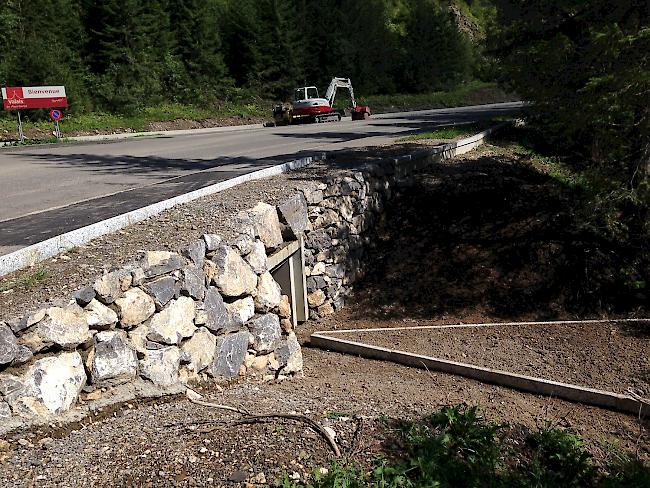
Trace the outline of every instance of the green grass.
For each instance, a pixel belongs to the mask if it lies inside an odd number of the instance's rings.
[[[351,418],[353,417],[353,414],[347,412],[331,411],[326,413],[326,418],[333,420],[334,420],[346,417]]]
[[[401,138],[396,141],[398,142],[410,142],[424,140],[452,139],[472,135],[485,130],[489,124],[478,124],[472,123],[470,124],[455,125],[440,128],[430,132],[421,133]]]
[[[316,470],[308,487],[315,488],[507,488],[544,488],[567,487],[638,488],[650,486],[650,467],[633,456],[613,451],[603,463],[597,463],[587,450],[581,438],[570,429],[561,429],[548,425],[536,431],[525,434],[515,434],[519,429],[485,420],[477,408],[462,405],[445,408],[418,421],[393,421],[393,429],[397,432],[395,442],[399,447],[391,459],[377,456],[371,466],[363,466],[347,461],[333,462],[325,475]],[[292,488],[297,486],[286,478],[279,485],[285,488]]]
[[[196,120],[204,120],[212,118],[239,117],[243,118],[269,116],[271,103],[255,100],[248,103],[242,103],[226,102],[214,107],[203,107],[173,103],[168,103],[146,108],[134,115],[125,115],[96,112],[84,114],[66,114],[60,122],[60,127],[63,134],[69,134],[81,131],[128,129],[136,131],[143,131],[148,130],[150,124],[156,122],[163,122],[181,119]],[[45,130],[53,130],[52,122],[45,120],[30,121],[28,117],[23,121],[25,129],[35,128]],[[0,119],[0,130],[17,131],[15,118],[6,115]]]
[[[420,94],[404,94],[378,95],[359,98],[358,103],[370,106],[372,113],[381,113],[453,107],[468,105],[503,102],[513,100],[513,96],[506,94],[493,83],[475,81],[466,84],[454,90]]]
[[[33,272],[26,272],[19,277],[13,280],[0,281],[0,292],[3,292],[11,290],[21,286],[27,289],[32,289],[38,286],[40,282],[47,278],[50,274],[45,270],[41,269]]]

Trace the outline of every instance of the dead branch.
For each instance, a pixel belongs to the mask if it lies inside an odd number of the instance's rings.
[[[203,401],[197,398],[198,394],[195,392],[190,393],[188,389],[187,399],[191,402],[202,406],[230,411],[240,414],[244,417],[230,422],[235,425],[261,423],[273,419],[280,419],[291,420],[301,422],[306,424],[319,434],[326,439],[337,457],[341,456],[340,449],[332,435],[322,426],[314,420],[304,415],[298,414],[279,413],[275,414],[252,414],[244,409]]]
[[[230,411],[243,415],[250,416],[253,415],[248,411],[246,409],[233,407],[226,405],[212,403],[203,401],[195,398],[190,398],[188,395],[188,398],[191,402],[202,406],[219,409]]]

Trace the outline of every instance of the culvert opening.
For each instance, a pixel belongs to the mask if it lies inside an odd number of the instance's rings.
[[[580,190],[553,177],[514,156],[503,152],[468,156],[451,164],[439,163],[382,193],[386,198],[372,219],[372,230],[364,236],[362,252],[338,260],[344,265],[343,282],[362,269],[366,277],[355,282],[354,293],[343,286],[347,307],[323,322],[321,329],[337,329],[335,342],[312,337],[312,345],[376,358],[395,360],[395,350],[403,352],[412,366],[423,366],[421,355],[475,366],[476,378],[499,383],[502,379],[493,370],[507,371],[515,380],[499,384],[636,413],[650,395],[650,366],[647,353],[650,349],[650,329],[646,320],[619,322],[612,320],[554,325],[546,321],[584,317],[645,317],[647,297],[644,291],[628,286],[625,275],[614,271],[624,269],[647,270],[648,258],[635,247],[637,243],[606,238],[600,229],[586,218],[592,211]],[[307,278],[309,287],[324,290],[325,299],[334,304],[337,289],[330,286],[341,247],[337,243],[326,249],[317,241],[313,254],[326,260],[325,273]],[[510,326],[466,329],[460,335],[453,329],[393,331],[400,326],[513,322]],[[346,225],[324,225],[324,234],[335,239],[349,230]],[[321,315],[320,296],[310,289],[316,315]],[[341,337],[340,329],[355,329],[351,336]],[[341,340],[363,343],[364,347],[341,344]],[[341,195],[335,206],[344,207],[348,202]],[[368,328],[391,329],[380,332],[363,333]],[[314,221],[317,232],[319,219],[326,222],[322,212]],[[351,188],[352,208],[358,197]],[[587,390],[603,390],[605,394],[594,393]]]
[[[291,319],[293,327],[308,320],[308,311],[306,281],[303,244],[301,239],[297,241],[291,242],[268,258],[268,264],[271,275],[280,287],[282,294],[288,297],[291,310]]]

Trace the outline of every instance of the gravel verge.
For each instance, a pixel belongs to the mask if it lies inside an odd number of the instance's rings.
[[[216,234],[229,238],[229,221],[237,212],[251,208],[260,200],[276,206],[297,191],[316,181],[320,181],[336,172],[381,158],[397,156],[425,146],[432,147],[451,141],[425,140],[417,143],[361,149],[328,155],[327,161],[274,177],[252,181],[165,211],[160,214],[111,234],[93,240],[86,245],[75,248],[36,265],[29,269],[16,272],[0,278],[0,322],[24,315],[44,303],[67,297],[76,289],[91,283],[106,270],[122,267],[130,261],[142,250],[178,250],[205,234]]]

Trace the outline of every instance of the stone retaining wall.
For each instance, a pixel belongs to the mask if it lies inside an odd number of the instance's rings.
[[[262,202],[230,221],[231,237],[207,235],[178,252],[144,251],[128,266],[103,274],[93,285],[76,291],[68,302],[50,304],[27,315],[0,324],[0,423],[33,418],[51,418],[92,401],[100,401],[118,387],[132,386],[131,397],[144,396],[148,387],[155,387],[157,392],[179,392],[186,383],[211,379],[226,380],[247,374],[270,379],[302,372],[302,354],[292,326],[290,302],[268,270],[267,258],[293,241],[304,241],[310,319],[326,316],[341,308],[355,283],[364,273],[363,258],[395,183],[429,161],[425,159],[414,160],[408,158],[369,165],[353,171],[336,170],[335,175],[311,184],[276,207]]]
[[[310,230],[306,232],[304,244],[310,318],[315,319],[330,315],[344,306],[346,298],[351,295],[355,283],[364,276],[367,266],[365,255],[374,243],[380,226],[384,224],[383,209],[390,202],[395,186],[407,184],[416,170],[431,163],[432,158],[439,160],[440,156],[425,152],[419,157],[408,157],[388,160],[366,165],[355,171],[349,171],[327,179],[323,182],[303,191],[309,207]]]

